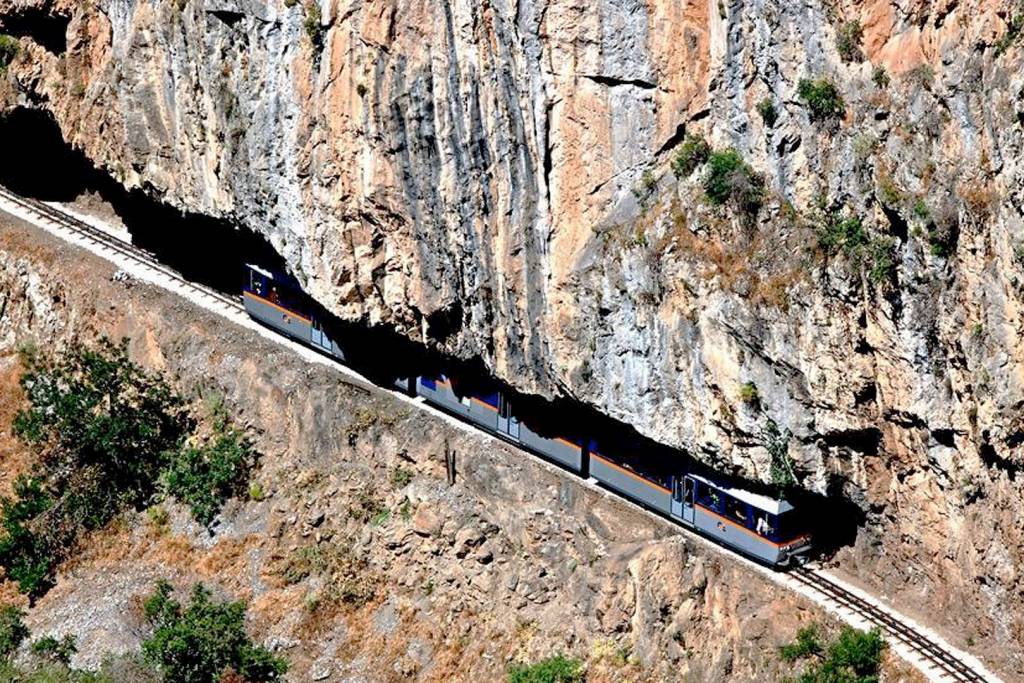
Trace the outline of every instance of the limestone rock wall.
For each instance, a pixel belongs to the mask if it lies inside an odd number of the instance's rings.
[[[569,0],[320,0],[316,5],[275,0],[0,0],[0,16],[36,11],[67,18],[67,49],[60,54],[27,36],[8,74],[16,85],[9,100],[52,111],[68,140],[117,178],[178,206],[237,221],[268,236],[319,300],[343,317],[390,325],[461,357],[478,357],[523,391],[576,397],[721,467],[766,481],[771,474],[763,434],[770,419],[792,434],[786,446],[804,486],[851,497],[867,515],[864,531],[839,560],[909,602],[940,597],[935,617],[1012,659],[1019,648],[1022,466],[1024,444],[1022,146],[1021,53],[1012,33],[1016,8],[1010,1],[854,2]],[[734,146],[766,179],[769,196],[756,221],[708,204],[701,190],[701,171],[679,180],[667,168],[674,149],[687,132],[701,132],[718,148]],[[861,216],[866,234],[887,244],[892,264],[881,279],[869,277],[869,265],[816,248],[824,208]],[[846,103],[841,121],[813,122],[797,91],[800,78],[832,78]],[[858,50],[840,50],[841,33],[855,19],[864,30]],[[767,97],[779,115],[771,127],[757,111]],[[743,400],[747,383],[757,386],[758,401]]]

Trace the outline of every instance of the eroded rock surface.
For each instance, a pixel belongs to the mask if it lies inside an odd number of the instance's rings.
[[[115,177],[180,207],[238,221],[268,236],[319,300],[343,317],[390,325],[461,357],[479,356],[499,375],[527,392],[576,397],[723,468],[765,481],[771,475],[761,433],[769,419],[793,432],[788,447],[805,487],[855,500],[866,516],[864,531],[839,560],[868,581],[911,604],[929,602],[935,617],[1020,671],[1022,510],[1024,226],[1021,221],[1021,50],[1006,34],[1017,9],[1010,1],[824,3],[602,0],[319,2],[319,22],[308,5],[272,0],[0,0],[0,15],[65,17],[67,45],[42,37],[29,19],[19,23],[23,50],[10,68],[7,101],[51,110],[67,139]],[[698,172],[678,181],[667,168],[673,149],[687,132],[703,132],[716,147],[734,146],[767,180],[770,197],[754,222],[707,205]],[[826,258],[815,249],[821,204],[861,216],[868,235],[889,241],[893,266],[879,282],[847,257]],[[845,100],[845,117],[832,123],[811,121],[797,90],[800,78],[832,78]],[[864,28],[859,54],[839,53],[839,32],[854,19]],[[756,107],[768,97],[779,119],[768,127]],[[742,400],[745,382],[758,387],[757,405]]]

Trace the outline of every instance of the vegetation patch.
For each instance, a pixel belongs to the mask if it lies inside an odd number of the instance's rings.
[[[210,434],[196,443],[182,447],[172,454],[164,472],[163,479],[166,491],[187,504],[196,520],[206,526],[210,525],[227,499],[243,494],[245,481],[256,460],[255,448],[245,433],[232,426],[223,403],[218,402],[211,411],[212,430]]]
[[[18,55],[20,48],[18,40],[14,37],[6,34],[0,34],[0,74],[5,73],[8,67]]]
[[[779,652],[781,660],[799,666],[802,670],[797,677],[784,679],[792,683],[877,683],[880,679],[881,659],[887,645],[877,628],[867,632],[846,626],[829,643],[825,641],[819,628],[813,624],[798,631],[795,642],[780,647]]]
[[[876,66],[872,73],[872,82],[880,89],[886,89],[889,85],[891,80],[886,69],[882,66]]]
[[[22,475],[14,483],[12,496],[0,499],[0,565],[23,592],[36,597],[52,584],[55,567],[70,553],[83,533],[102,527],[126,510],[147,508],[164,480],[173,493],[190,505],[200,522],[208,523],[243,476],[254,455],[246,439],[229,425],[223,412],[213,421],[213,436],[196,446],[185,446],[198,427],[184,401],[160,374],[148,372],[129,360],[126,339],[119,344],[103,339],[94,348],[77,343],[58,356],[45,356],[30,349],[22,353],[24,372],[20,381],[28,403],[14,418],[14,434],[37,452],[38,460],[30,474]]]
[[[584,672],[582,664],[579,660],[568,658],[561,654],[558,654],[533,664],[515,664],[509,669],[508,683],[581,683],[584,679]]]
[[[710,202],[715,205],[733,204],[740,212],[748,216],[756,215],[764,201],[765,183],[763,177],[752,169],[743,159],[737,150],[729,148],[711,154],[708,160],[708,167],[703,184],[705,194]]]
[[[891,238],[869,236],[860,218],[854,215],[842,216],[836,210],[825,213],[818,231],[818,245],[828,255],[843,254],[855,268],[867,268],[869,279],[876,285],[890,280],[895,274],[895,260],[894,256],[895,244]]]
[[[859,20],[855,20],[843,22],[837,29],[837,49],[840,56],[846,62],[862,61],[864,56],[861,49],[863,37],[863,28]]]
[[[680,179],[690,176],[696,169],[707,161],[711,153],[711,149],[704,137],[698,134],[692,133],[686,136],[672,160],[671,164],[674,174]]]
[[[161,581],[144,605],[145,615],[154,633],[142,643],[144,657],[160,671],[164,680],[179,683],[210,683],[214,681],[237,680],[258,683],[281,681],[288,667],[286,660],[275,656],[266,649],[253,643],[244,629],[246,602],[215,602],[206,588],[199,583],[193,588],[189,604],[185,607],[172,597],[173,589],[167,581]]]
[[[768,128],[773,128],[778,119],[778,112],[771,97],[765,97],[757,103],[757,110]]]
[[[319,50],[323,46],[324,30],[322,24],[322,14],[319,4],[316,0],[312,0],[306,4],[306,15],[303,24],[304,29],[312,45]]]
[[[804,79],[799,80],[797,94],[804,102],[808,110],[810,119],[817,122],[822,122],[841,119],[845,114],[845,103],[834,83],[826,77],[814,80]]]

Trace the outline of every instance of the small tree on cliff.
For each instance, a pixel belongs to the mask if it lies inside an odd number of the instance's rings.
[[[792,433],[787,429],[782,431],[774,420],[768,419],[765,425],[761,430],[759,436],[762,445],[768,452],[770,456],[770,471],[772,482],[782,490],[796,484],[797,480],[793,466],[793,461],[789,454],[789,443]]]

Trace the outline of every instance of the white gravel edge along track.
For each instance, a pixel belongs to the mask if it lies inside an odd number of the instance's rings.
[[[778,572],[734,554],[654,513],[644,510],[652,519],[687,535],[690,540],[723,555],[776,584],[799,594],[851,626],[866,629],[882,624],[890,649],[933,682],[972,681],[1003,682],[975,657],[951,645],[941,636],[824,569],[811,566],[803,574]],[[349,380],[368,388],[379,388],[357,372],[307,347],[288,339],[253,321],[245,312],[240,303],[234,305],[189,283],[168,268],[157,268],[79,232],[73,225],[77,212],[67,212],[64,207],[50,204],[51,209],[65,214],[69,222],[62,222],[23,202],[17,200],[4,191],[0,196],[0,209],[64,241],[86,250],[110,262],[123,272],[140,281],[147,282],[174,293],[191,303],[287,348],[309,362],[330,366]],[[426,404],[422,398],[413,398],[397,392],[390,392],[401,400],[446,422],[454,428],[492,439],[497,443],[509,444]],[[592,482],[572,477],[600,495],[614,498],[624,504],[634,504]],[[117,227],[97,225],[102,222],[92,217],[88,224],[118,238],[125,233]],[[571,474],[531,454],[537,464],[564,477]],[[826,591],[814,584],[823,580],[832,584],[833,590]],[[800,575],[817,580],[800,580]]]

